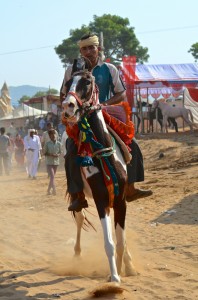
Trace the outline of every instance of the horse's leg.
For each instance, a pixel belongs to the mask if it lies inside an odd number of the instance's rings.
[[[139,128],[141,121],[140,117],[137,115],[136,114],[137,120],[137,128],[136,133],[140,132],[139,131]]]
[[[151,128],[152,133],[153,131],[153,119],[151,113],[149,116],[149,133]]]
[[[171,128],[171,122],[169,116],[167,119],[168,127]]]
[[[137,275],[137,273],[133,264],[131,254],[128,248],[126,243],[125,242],[125,247],[123,259],[125,266],[125,276],[132,276]]]
[[[104,218],[101,219],[102,229],[103,229],[104,243],[105,249],[108,259],[110,268],[111,276],[111,282],[120,282],[120,277],[118,274],[115,256],[115,247],[112,235],[112,230],[111,219],[109,213],[111,212],[107,212]]]
[[[74,212],[75,219],[76,221],[77,229],[76,242],[74,248],[75,256],[80,256],[81,252],[80,239],[81,241],[81,233],[83,225],[85,219],[85,215],[83,211],[83,210],[79,212]]]
[[[191,133],[192,131],[193,133],[193,124],[189,119],[188,114],[187,117],[183,115],[183,118],[185,122],[189,125]]]
[[[115,199],[114,210],[114,223],[116,239],[116,248],[117,258],[116,263],[117,261],[117,268],[118,274],[121,274],[122,264],[125,247],[126,242],[125,239],[125,228],[126,208],[126,203],[124,199],[120,200],[121,199]]]
[[[176,121],[175,118],[169,118],[172,123],[174,127],[176,132],[178,132],[178,126]]]
[[[125,268],[125,275],[128,276],[136,275],[137,274],[133,265],[131,255],[127,247],[125,233],[125,227],[126,207],[126,203],[124,200],[120,201],[118,200],[119,205],[115,205],[114,210],[114,220],[116,239],[117,243],[116,245],[117,261],[116,259],[117,265],[117,269],[119,276],[121,273],[122,267],[122,263],[124,260]]]
[[[167,117],[165,114],[163,117],[163,132],[164,132],[168,133],[167,122]]]
[[[117,269],[115,255],[115,247],[113,239],[112,230],[111,220],[110,216],[109,199],[109,195],[105,185],[104,187],[104,181],[103,176],[99,173],[98,173],[88,178],[88,182],[92,191],[93,198],[95,202],[96,206],[103,230],[104,244],[105,251],[109,262],[111,281],[116,282],[120,282],[120,278],[118,274]]]
[[[162,133],[163,129],[163,123],[161,119],[158,120],[158,121],[160,125],[161,131]]]

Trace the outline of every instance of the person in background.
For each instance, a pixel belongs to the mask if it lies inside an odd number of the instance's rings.
[[[65,131],[65,129],[66,129],[64,124],[60,123],[58,125],[58,132],[60,137],[62,138],[62,136]]]
[[[53,128],[53,124],[52,122],[48,122],[47,125],[47,130],[43,132],[41,139],[42,148],[44,148],[46,142],[50,141],[51,140],[49,135],[49,131],[50,129],[54,129],[55,130],[55,134],[57,141],[59,137],[59,136],[57,131]]]
[[[49,134],[49,130],[51,129],[55,129],[53,128],[53,124],[52,122],[48,122],[47,125],[47,130],[43,132],[41,139],[42,150],[43,149],[44,149],[46,143],[51,140]],[[58,141],[59,137],[58,132],[55,130],[56,141],[57,139]],[[46,168],[47,170],[47,166],[46,164]],[[49,173],[48,176],[49,178]]]
[[[39,126],[40,130],[44,131],[46,121],[45,121],[44,117],[41,117],[39,121]]]
[[[53,129],[51,128],[48,132],[50,139],[50,140],[46,142],[44,146],[43,153],[45,155],[46,159],[47,170],[49,175],[49,182],[47,191],[47,195],[49,195],[52,193],[53,195],[57,195],[56,194],[55,177],[58,166],[60,164],[59,157],[62,152],[62,147],[61,143],[57,140],[56,135],[55,129]]]
[[[17,132],[15,127],[14,126],[14,122],[11,122],[10,125],[6,130],[10,135],[11,137],[15,137]]]
[[[37,129],[35,129],[35,134],[34,132],[35,137],[39,138],[38,139],[38,141],[41,145],[41,137],[43,136],[39,135],[39,133]],[[42,155],[41,151],[39,151],[39,152],[39,158],[38,169],[38,171],[41,165]]]
[[[21,126],[18,131],[18,133],[21,137],[23,140],[26,134],[24,128]]]
[[[39,137],[36,135],[35,134],[35,130],[33,129],[29,129],[28,134],[28,135],[24,137],[24,143],[26,154],[26,160],[27,166],[26,168],[28,175],[29,178],[36,179],[36,177],[38,169],[39,158],[41,150],[42,149]]]
[[[8,155],[9,159],[7,160],[9,160],[8,165],[9,165],[9,169],[10,171],[12,170],[13,158],[13,154],[15,150],[15,147],[14,138],[8,131],[7,136],[8,136],[10,140],[10,144],[8,148]]]
[[[20,134],[16,134],[16,137],[14,142],[15,144],[15,159],[17,163],[17,166],[21,167],[24,166],[25,150],[24,143],[22,138]]]
[[[0,176],[4,175],[3,174],[3,168],[4,166],[4,171],[6,175],[8,175],[10,174],[9,165],[9,157],[8,148],[10,145],[10,141],[9,136],[5,135],[5,129],[6,128],[2,127],[0,129]]]

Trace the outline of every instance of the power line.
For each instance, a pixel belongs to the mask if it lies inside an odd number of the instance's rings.
[[[159,32],[172,31],[178,30],[189,29],[197,28],[198,26],[198,25],[195,25],[191,26],[185,26],[181,27],[167,28],[154,30],[139,32],[137,33],[140,34],[155,33]]]
[[[190,29],[197,28],[198,26],[198,25],[193,25],[191,26],[185,26],[181,27],[167,28],[154,30],[139,32],[136,34],[145,34],[161,32],[172,31],[179,30]],[[34,48],[20,50],[12,51],[8,52],[0,53],[0,56],[12,54],[17,53],[19,53],[31,51],[44,49],[48,48],[57,47],[54,45],[48,45],[50,46],[45,46]]]
[[[10,54],[19,53],[31,51],[38,50],[42,49],[55,47],[55,45],[50,45],[48,46],[44,46],[36,48],[25,49],[21,50],[12,51],[8,52],[0,53],[0,55],[6,55]]]

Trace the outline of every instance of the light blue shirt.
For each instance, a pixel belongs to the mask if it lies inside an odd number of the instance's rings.
[[[49,165],[59,165],[59,156],[57,157],[49,156],[45,154],[53,154],[60,155],[62,151],[62,144],[58,141],[57,140],[54,142],[50,140],[51,141],[46,142],[44,146],[44,155],[46,155],[46,164]]]

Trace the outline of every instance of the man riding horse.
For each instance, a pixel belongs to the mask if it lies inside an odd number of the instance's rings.
[[[117,68],[113,65],[102,61],[100,57],[100,49],[98,37],[94,34],[87,34],[81,38],[78,44],[80,48],[81,55],[89,60],[91,64],[92,73],[95,78],[95,81],[99,89],[99,101],[103,106],[117,104],[125,100],[125,87],[119,75]],[[65,159],[65,167],[68,187],[68,191],[71,196],[72,203],[68,208],[69,211],[79,211],[83,208],[89,207],[83,191],[83,181],[81,175],[80,168],[76,161],[77,151],[78,151],[73,139],[69,138],[67,142],[67,153]],[[135,188],[134,183],[137,182],[144,181],[144,174],[143,159],[141,151],[134,137],[130,146],[132,157],[132,162],[127,166],[128,180],[128,186],[126,194],[126,201],[130,202],[139,198],[150,196],[152,194],[152,190],[143,190]],[[67,81],[71,78],[72,72],[72,66],[69,66],[66,71],[61,89],[60,96],[62,101],[64,100],[67,93],[66,86]]]

